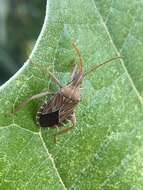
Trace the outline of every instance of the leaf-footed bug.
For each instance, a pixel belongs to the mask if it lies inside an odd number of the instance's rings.
[[[80,50],[76,45],[76,43],[73,43],[73,47],[75,50],[79,58],[79,64],[76,64],[74,68],[71,76],[71,80],[67,85],[63,86],[60,82],[52,73],[48,72],[51,76],[55,83],[60,87],[59,91],[55,93],[51,93],[47,91],[45,92],[40,93],[29,98],[25,101],[20,104],[14,111],[14,113],[18,112],[21,108],[25,107],[29,102],[35,99],[38,99],[42,97],[47,96],[51,94],[52,96],[50,100],[42,105],[38,111],[36,115],[37,124],[41,127],[43,128],[47,127],[52,128],[57,128],[61,126],[69,121],[72,123],[72,126],[68,128],[65,128],[61,130],[54,135],[54,142],[56,143],[57,136],[58,136],[69,131],[75,127],[76,125],[76,121],[75,108],[80,102],[80,90],[81,84],[84,78],[90,73],[94,71],[104,65],[111,62],[112,61],[117,59],[121,59],[123,57],[115,57],[106,61],[101,64],[94,66],[86,72],[84,72],[83,67],[83,59],[81,55]]]

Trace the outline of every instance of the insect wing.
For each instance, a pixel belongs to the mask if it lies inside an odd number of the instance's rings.
[[[46,126],[51,127],[53,127],[58,126],[59,122],[59,110],[56,110],[58,111],[48,113],[46,114],[41,114],[39,118],[39,123],[41,127],[48,127]]]
[[[54,126],[59,124],[59,111],[63,103],[63,95],[59,92],[55,94],[49,102],[44,103],[44,105],[42,105],[37,113],[37,118],[36,116],[38,124],[42,127],[54,127]]]

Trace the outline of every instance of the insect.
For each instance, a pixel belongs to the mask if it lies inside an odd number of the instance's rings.
[[[83,66],[83,59],[79,49],[76,44],[77,43],[73,43],[73,47],[75,50],[79,58],[79,64],[76,64],[71,75],[71,79],[69,83],[67,85],[63,86],[57,78],[51,73],[50,74],[54,80],[56,84],[60,87],[59,91],[55,93],[51,93],[47,91],[45,92],[40,93],[31,97],[25,101],[21,103],[19,107],[14,111],[16,112],[20,110],[20,109],[24,107],[31,101],[35,99],[38,99],[45,96],[52,95],[51,99],[47,102],[46,102],[41,106],[36,115],[37,124],[41,127],[43,128],[47,127],[52,128],[58,128],[69,121],[71,122],[72,126],[68,128],[64,128],[57,132],[54,136],[54,142],[56,143],[57,139],[57,135],[58,136],[69,131],[74,128],[75,128],[76,124],[76,122],[75,107],[79,104],[81,100],[80,93],[80,89],[82,82],[85,77],[86,76],[100,67],[116,59],[123,58],[121,57],[115,57],[100,64],[96,66],[93,66],[89,71],[85,72],[84,73]]]

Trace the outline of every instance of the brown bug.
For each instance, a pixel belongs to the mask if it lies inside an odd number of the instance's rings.
[[[57,136],[67,132],[74,128],[76,125],[75,107],[78,105],[81,99],[80,96],[80,87],[82,82],[86,75],[87,75],[98,68],[116,59],[122,58],[120,57],[116,57],[106,61],[99,65],[93,67],[88,71],[84,73],[83,68],[83,59],[81,55],[80,50],[76,45],[77,44],[73,43],[73,46],[79,57],[79,66],[77,63],[75,66],[72,73],[71,78],[71,82],[65,86],[62,86],[62,85],[58,79],[51,73],[50,74],[54,80],[56,84],[60,87],[59,91],[55,93],[51,93],[47,91],[33,96],[31,97],[27,100],[22,103],[15,111],[16,112],[20,109],[25,106],[32,100],[40,98],[51,94],[53,95],[49,101],[50,102],[45,102],[40,108],[37,113],[36,117],[37,123],[40,127],[44,128],[46,127],[53,128],[57,128],[61,126],[69,121],[71,121],[72,125],[71,127],[62,129],[54,135],[54,140],[56,143],[56,138]]]

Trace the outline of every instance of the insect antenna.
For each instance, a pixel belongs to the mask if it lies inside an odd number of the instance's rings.
[[[108,63],[110,63],[115,60],[117,59],[121,59],[124,57],[118,56],[120,57],[115,57],[108,60],[98,65],[93,66],[93,67],[86,72],[85,72],[84,76],[88,75],[89,74],[95,70],[96,70],[104,65]]]
[[[75,42],[73,42],[72,45],[76,52],[79,57],[80,63],[80,71],[84,70],[83,69],[83,60],[80,50],[77,46]]]

